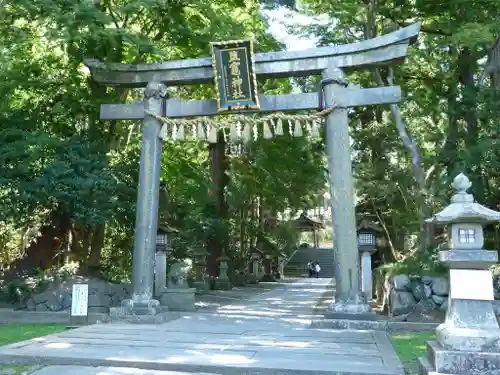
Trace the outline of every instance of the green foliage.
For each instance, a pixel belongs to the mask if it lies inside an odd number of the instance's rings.
[[[400,274],[421,276],[426,275],[441,275],[446,274],[447,268],[438,260],[438,249],[428,249],[425,251],[419,251],[412,254],[403,260],[398,262],[384,264],[376,269],[377,275],[392,276]]]
[[[419,368],[419,358],[426,354],[427,350],[427,342],[436,340],[436,335],[435,331],[425,331],[421,332],[399,332],[391,334],[390,340],[404,367],[406,375],[418,372]]]
[[[42,292],[46,290],[50,284],[57,280],[59,282],[67,280],[73,276],[78,272],[78,263],[69,263],[59,267],[55,267],[45,270],[35,269],[32,276],[27,278],[17,278],[12,280],[0,281],[0,302],[5,302],[13,304],[23,303],[34,294]]]
[[[499,9],[495,0],[479,0],[438,2],[426,0],[411,1],[337,0],[302,0],[300,12],[312,16],[325,15],[329,20],[325,23],[314,22],[310,25],[291,27],[291,31],[301,35],[315,35],[321,45],[352,43],[387,33],[414,22],[422,22],[421,32],[417,43],[409,48],[405,63],[394,68],[394,84],[401,85],[405,100],[399,105],[406,130],[419,147],[421,166],[426,179],[424,188],[416,184],[414,165],[396,129],[390,112],[385,108],[358,108],[353,111],[350,124],[353,141],[353,159],[358,200],[357,213],[384,225],[391,246],[382,258],[389,262],[396,257],[405,257],[418,246],[418,235],[423,215],[428,216],[450,202],[451,192],[448,184],[460,172],[466,173],[473,183],[472,191],[477,201],[498,210],[500,199],[500,190],[497,182],[499,149],[495,139],[499,129],[497,105],[500,85],[498,40],[500,33],[498,23]],[[368,87],[378,85],[373,71],[349,74],[349,81]],[[498,247],[498,235],[489,229],[488,238],[496,239],[487,246]],[[386,69],[378,69],[384,84],[388,73]],[[308,90],[312,80],[298,82]],[[484,82],[479,80],[485,72]]]
[[[209,2],[197,0],[142,0],[105,2],[40,0],[5,0],[0,18],[0,73],[3,79],[0,85],[0,164],[0,210],[3,224],[0,235],[0,266],[5,269],[32,247],[31,255],[49,253],[48,242],[38,242],[46,225],[59,227],[57,251],[55,262],[62,262],[66,256],[77,261],[83,271],[97,267],[105,277],[115,280],[130,280],[140,148],[140,124],[125,121],[98,121],[99,104],[128,102],[141,96],[141,90],[103,87],[93,83],[82,63],[87,58],[135,64],[164,60],[192,58],[208,55],[210,41],[246,38],[254,39],[257,52],[279,49],[283,46],[270,35],[258,1],[218,0]],[[174,240],[174,258],[185,258],[214,240],[229,251],[240,269],[245,267],[249,248],[261,237],[270,243],[269,251],[290,251],[297,243],[297,233],[286,224],[261,227],[256,203],[261,200],[268,211],[275,213],[289,207],[293,212],[311,207],[324,190],[323,150],[317,143],[294,139],[255,143],[238,158],[231,157],[225,194],[228,214],[222,218],[217,214],[215,198],[209,193],[213,186],[207,144],[196,142],[165,142],[162,167],[162,180],[166,183],[167,193],[160,203],[160,221],[177,229],[180,233]],[[214,97],[213,85],[169,88],[171,96],[187,100]],[[286,79],[273,79],[259,83],[264,94],[276,94],[292,91],[291,82]],[[26,295],[18,285],[7,288],[11,297]]]
[[[47,212],[58,210],[71,213],[72,219],[84,225],[92,225],[106,220],[112,215],[114,208],[116,181],[111,171],[107,166],[105,145],[97,141],[92,142],[78,135],[66,139],[54,136],[44,131],[33,131],[25,126],[25,122],[8,118],[0,119],[0,162],[4,167],[0,175],[0,184],[6,193],[0,207],[5,216],[12,217],[18,215],[27,221],[19,221],[24,225],[31,225],[36,217],[35,213],[40,210]]]
[[[0,208],[2,215],[0,234],[0,264],[5,268],[32,246],[34,255],[49,251],[36,243],[45,224],[60,226],[58,261],[68,254],[84,268],[97,267],[108,279],[125,280],[130,278],[140,147],[140,124],[126,121],[98,121],[99,104],[129,102],[142,96],[139,89],[106,88],[93,83],[82,63],[87,58],[134,64],[208,56],[210,41],[253,38],[258,52],[283,48],[269,33],[269,25],[261,13],[263,6],[296,8],[305,15],[330,17],[328,22],[290,28],[294,33],[317,36],[320,45],[351,43],[395,30],[401,26],[421,19],[423,24],[419,42],[410,48],[405,64],[394,68],[394,79],[406,95],[399,107],[408,133],[420,147],[420,164],[426,177],[423,188],[415,182],[414,166],[387,108],[356,108],[351,115],[353,166],[357,192],[357,213],[380,223],[390,246],[380,256],[385,265],[378,270],[384,273],[441,273],[433,251],[416,252],[422,217],[450,202],[449,182],[461,170],[470,176],[476,200],[495,209],[500,205],[499,166],[500,147],[496,139],[500,129],[500,92],[498,3],[494,0],[474,0],[464,3],[421,0],[394,4],[394,0],[270,1],[214,0],[121,0],[110,2],[38,0],[4,0],[0,18],[0,96],[0,164]],[[270,140],[261,139],[241,149],[238,157],[228,153],[223,215],[213,194],[212,165],[206,145],[198,142],[165,142],[161,175],[167,189],[160,203],[160,221],[180,230],[174,241],[174,258],[186,258],[215,241],[228,253],[234,266],[244,270],[250,247],[258,245],[271,254],[294,251],[299,236],[289,224],[276,222],[277,215],[288,209],[294,213],[317,206],[323,198],[326,160],[323,144],[309,139],[283,137]],[[214,97],[213,85],[170,87],[170,95],[184,100]],[[270,79],[259,83],[261,93],[271,95],[289,92],[294,88],[289,79]],[[367,87],[378,85],[373,72],[350,72],[350,82]],[[306,91],[317,90],[317,77],[296,79],[294,83]],[[497,228],[488,228],[491,249],[500,246]],[[381,78],[386,81],[388,69],[378,69]],[[12,287],[11,295],[17,295],[20,287]]]

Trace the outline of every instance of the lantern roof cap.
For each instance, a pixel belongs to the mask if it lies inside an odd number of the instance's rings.
[[[369,230],[371,231],[378,232],[382,232],[382,228],[377,224],[376,223],[365,218],[363,218],[359,223],[357,227],[357,231]]]
[[[171,227],[167,225],[161,224],[163,225],[158,225],[158,227],[157,232],[163,234],[168,234],[179,233],[179,231],[175,228]]]
[[[451,185],[457,192],[451,197],[451,204],[446,207],[441,211],[437,213],[425,221],[429,223],[441,224],[460,223],[458,222],[480,223],[495,222],[500,221],[500,212],[495,211],[475,202],[472,194],[466,193],[472,184],[468,178],[462,173],[461,173],[455,177]]]

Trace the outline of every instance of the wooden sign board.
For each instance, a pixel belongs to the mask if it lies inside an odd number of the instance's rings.
[[[70,319],[70,327],[72,327],[84,324],[88,324],[88,284],[74,284],[72,288],[72,299]]]
[[[217,108],[219,112],[224,112],[251,109],[259,109],[260,107],[257,91],[257,84],[254,64],[253,47],[252,40],[246,41],[238,41],[216,42],[211,43],[214,77],[217,94]]]

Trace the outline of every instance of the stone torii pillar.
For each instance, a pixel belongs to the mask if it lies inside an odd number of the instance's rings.
[[[156,240],[158,225],[158,208],[160,185],[162,146],[161,139],[157,136],[163,124],[151,115],[145,115],[143,121],[143,131],[140,161],[137,203],[132,270],[132,299],[122,303],[126,315],[156,315],[160,302],[153,298],[154,272],[156,245]],[[166,86],[159,82],[153,82],[149,82],[144,93],[144,109],[156,113],[162,113],[164,101],[167,94]]]
[[[359,258],[356,240],[356,226],[354,214],[353,182],[348,130],[348,108],[359,106],[398,103],[402,97],[398,86],[375,88],[346,87],[345,72],[366,69],[375,66],[403,63],[410,43],[416,40],[421,24],[414,24],[383,36],[353,44],[296,51],[273,52],[256,54],[254,66],[257,77],[262,78],[289,77],[319,75],[323,76],[324,103],[319,104],[319,93],[310,93],[264,96],[259,96],[260,108],[258,113],[315,110],[321,105],[338,107],[328,115],[326,124],[328,163],[330,178],[332,214],[334,218],[336,287],[336,298],[328,312],[327,317],[365,318],[370,309],[361,295],[359,276]],[[161,154],[159,122],[145,114],[145,105],[135,104],[101,105],[100,120],[144,120],[143,148],[141,153],[140,176],[133,265],[133,297],[130,305],[144,306],[147,302],[150,311],[152,306],[157,306],[157,301],[152,300],[153,263],[155,247],[154,243],[158,208],[157,204]],[[213,70],[211,57],[151,64],[128,65],[124,64],[106,64],[93,60],[86,61],[94,80],[99,83],[119,87],[147,87],[146,109],[159,115],[171,118],[219,115],[216,100],[205,100],[181,101],[177,99],[164,99],[162,83],[171,86],[213,83]]]
[[[336,289],[334,301],[325,314],[326,318],[373,319],[371,308],[361,293],[360,278],[360,268],[358,252],[354,197],[354,186],[352,174],[352,169],[347,108],[340,108],[328,115],[326,125],[326,141],[328,160],[328,168],[331,184],[330,183],[332,217],[334,221],[333,229]],[[323,71],[323,79],[325,100],[327,108],[334,105],[337,99],[345,95],[347,84],[343,71],[332,64]],[[352,104],[356,105],[356,101]]]

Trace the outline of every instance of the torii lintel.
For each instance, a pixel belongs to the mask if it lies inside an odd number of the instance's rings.
[[[261,78],[295,77],[302,76],[319,75],[330,63],[346,71],[366,69],[368,66],[397,64],[403,62],[407,54],[408,44],[416,42],[421,24],[416,23],[399,30],[371,39],[351,44],[314,48],[301,51],[287,51],[260,53],[255,55],[255,68],[257,76]],[[139,64],[135,65],[115,63],[107,64],[97,60],[85,60],[85,64],[89,67],[94,81],[105,85],[125,87],[144,87],[151,81],[163,82],[168,86],[209,83],[213,82],[212,59],[206,58],[178,60],[149,64]]]

